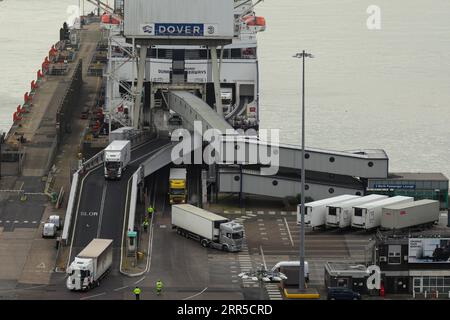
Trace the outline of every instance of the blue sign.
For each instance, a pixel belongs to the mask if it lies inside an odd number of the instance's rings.
[[[417,187],[415,185],[407,184],[374,184],[374,188],[377,189],[404,189],[413,190]]]
[[[156,23],[154,32],[156,36],[196,36],[194,37],[204,36],[204,24],[188,24]]]

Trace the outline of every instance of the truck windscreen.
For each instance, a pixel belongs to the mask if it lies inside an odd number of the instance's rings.
[[[232,235],[232,239],[242,239],[243,237],[243,231],[239,231],[241,232],[234,232]]]
[[[329,207],[329,212],[328,210],[329,215],[331,215],[335,216],[336,214],[336,207]]]
[[[355,217],[356,216],[361,217],[362,215],[362,209],[360,208],[354,208]]]
[[[117,170],[120,166],[120,162],[107,162],[106,161],[105,166],[108,170]]]
[[[170,193],[173,195],[184,195],[185,193],[185,189],[172,189],[174,188],[170,189]]]

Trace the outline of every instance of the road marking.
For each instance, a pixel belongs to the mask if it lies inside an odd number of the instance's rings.
[[[269,211],[269,215],[274,215],[277,213],[274,211]]]
[[[15,225],[16,224],[20,222],[17,220],[14,221]]]
[[[144,280],[146,277],[145,276],[143,277],[139,280],[134,283],[135,284],[137,284]]]
[[[264,213],[264,211],[257,211],[258,216],[259,215],[263,215]]]
[[[266,232],[262,232],[259,234],[263,235],[267,235],[267,233]]]
[[[267,266],[263,250],[262,246],[260,246],[260,250],[262,259],[263,261],[264,267],[267,271]]]
[[[287,229],[289,236],[292,246],[294,246],[294,244],[291,234],[286,218],[284,218],[284,219]]]
[[[128,286],[124,286],[119,288],[114,289],[115,292],[116,290],[116,292],[124,289],[130,287]]]
[[[236,210],[233,212],[236,214],[240,214],[242,212],[239,210],[240,211]]]
[[[27,224],[29,222],[26,220],[22,222],[25,223]]]
[[[10,221],[8,220],[6,221],[4,222],[6,223],[10,223]]]
[[[38,222],[36,221],[32,221],[33,224],[36,224]]]
[[[81,299],[79,300],[84,300],[96,297],[101,296],[106,294],[106,292],[104,292],[102,293],[86,297],[79,298]]]
[[[108,185],[107,181],[104,181],[103,186],[103,191],[102,195],[100,211],[99,216],[98,226],[97,231],[97,238],[100,238],[100,236],[102,221],[103,213],[105,205],[106,195]]]
[[[196,294],[183,299],[181,300],[187,300],[191,298],[195,297],[202,294],[203,293],[209,288],[207,287],[205,287],[202,291]]]
[[[444,217],[448,215],[445,213],[441,213],[442,214],[440,215]]]
[[[43,269],[45,269],[45,265],[44,262],[41,262],[40,264],[36,266],[36,268]]]
[[[282,215],[286,215],[286,212],[285,211],[281,211],[280,215],[281,214]]]
[[[228,210],[224,210],[223,212],[224,214],[228,214],[230,212]]]

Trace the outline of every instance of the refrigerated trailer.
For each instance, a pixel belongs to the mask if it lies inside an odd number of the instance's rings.
[[[326,213],[326,206],[335,203],[357,198],[360,198],[360,196],[354,195],[342,195],[338,196],[306,203],[305,204],[305,225],[315,228],[320,226],[325,225]],[[301,224],[301,217],[300,213],[301,209],[301,205],[297,205],[297,224]]]
[[[172,228],[177,230],[177,233],[186,237],[194,239],[200,242],[203,247],[210,247],[233,252],[241,250],[243,238],[244,227],[238,223],[198,207],[188,204],[172,205]]]
[[[381,224],[382,208],[397,204],[402,204],[409,203],[414,201],[414,197],[397,196],[373,202],[363,205],[354,206],[353,208],[352,219],[351,223],[353,228],[365,229],[367,230],[379,227]]]
[[[104,154],[104,173],[105,179],[121,179],[123,172],[128,165],[131,159],[131,142],[128,140],[115,140],[108,145],[105,149]]]
[[[352,211],[354,206],[366,204],[388,198],[389,197],[385,195],[372,194],[366,196],[337,203],[331,204],[327,206],[326,211],[326,226],[331,227],[346,228],[351,226]]]
[[[93,239],[75,258],[67,270],[68,277],[66,283],[67,288],[71,290],[88,290],[93,287],[98,286],[100,281],[107,273],[111,268],[113,257],[113,245],[112,247],[113,240],[109,239]]]
[[[396,230],[410,227],[432,225],[439,221],[440,210],[439,201],[426,199],[415,201],[410,203],[393,205],[382,208],[381,228],[384,229]]]

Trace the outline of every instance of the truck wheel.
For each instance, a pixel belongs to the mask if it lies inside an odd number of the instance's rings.
[[[178,229],[176,231],[178,235],[181,235],[181,231],[182,230]]]
[[[204,238],[201,242],[201,245],[206,248],[207,246],[208,248],[208,241],[205,239]]]
[[[222,249],[223,251],[228,252],[229,250],[228,251],[228,246],[224,245],[223,244]]]

